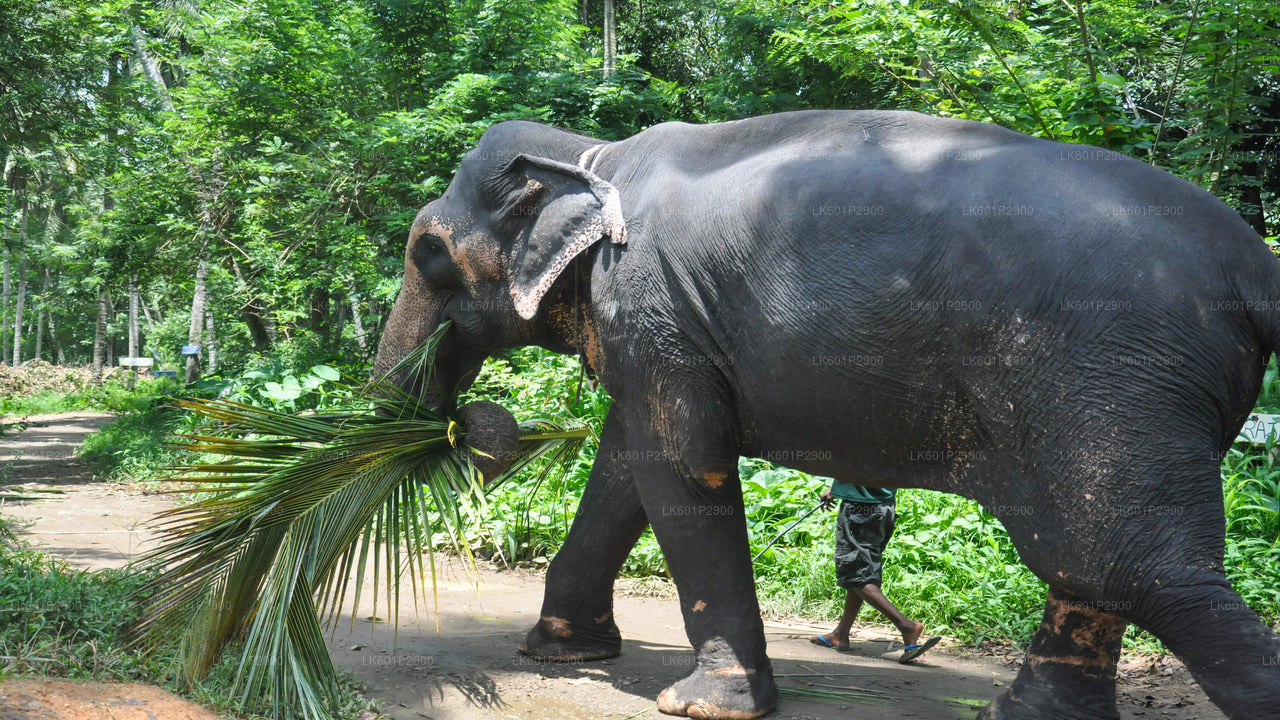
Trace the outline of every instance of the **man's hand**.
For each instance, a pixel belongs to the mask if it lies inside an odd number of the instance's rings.
[[[824,491],[820,497],[820,507],[824,510],[830,510],[834,505],[835,499],[831,496],[829,487],[828,489]]]

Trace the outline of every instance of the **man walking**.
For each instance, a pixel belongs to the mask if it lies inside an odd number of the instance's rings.
[[[922,643],[923,623],[905,617],[882,592],[882,554],[893,532],[895,519],[895,491],[891,489],[864,487],[835,480],[830,488],[821,495],[823,508],[830,508],[836,498],[841,500],[836,526],[835,559],[838,585],[846,589],[844,609],[838,624],[832,632],[810,638],[812,643],[843,651],[848,651],[850,630],[864,602],[881,613],[891,621],[902,635],[905,650],[898,661],[904,664],[915,659],[937,644],[940,638],[935,636]]]

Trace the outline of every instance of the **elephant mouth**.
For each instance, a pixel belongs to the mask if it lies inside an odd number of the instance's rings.
[[[488,352],[479,346],[465,342],[465,336],[454,323],[442,336],[428,367],[424,366],[416,371],[401,384],[401,388],[415,396],[422,405],[450,416],[456,414],[459,404],[459,396],[466,392],[476,380]]]

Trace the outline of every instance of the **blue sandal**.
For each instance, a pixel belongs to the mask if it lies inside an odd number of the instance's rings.
[[[935,636],[920,644],[916,644],[904,647],[903,655],[899,658],[898,662],[903,664],[911,662],[922,655],[937,644],[940,640],[940,636]]]
[[[832,643],[824,637],[820,635],[815,635],[810,640],[811,643],[818,645],[824,646],[839,652],[847,652],[851,650],[851,648],[842,648]]]

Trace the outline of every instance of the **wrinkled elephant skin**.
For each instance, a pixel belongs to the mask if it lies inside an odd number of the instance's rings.
[[[1225,581],[1220,461],[1254,404],[1267,360],[1280,340],[1280,263],[1234,211],[1205,192],[1158,169],[1102,149],[1056,144],[987,125],[898,112],[817,110],[703,126],[669,123],[611,144],[525,121],[495,125],[466,157],[446,193],[419,212],[408,241],[403,287],[379,347],[378,369],[390,368],[444,320],[452,320],[433,381],[400,380],[432,402],[467,384],[490,352],[528,344],[582,355],[614,400],[588,486],[567,541],[550,566],[541,618],[520,647],[531,656],[569,660],[609,657],[621,648],[611,600],[613,579],[642,530],[652,524],[677,585],[696,667],[659,697],[662,712],[695,717],[751,718],[772,710],[777,696],[757,606],[736,459],[742,454],[864,485],[927,488],[973,497],[1002,520],[1027,565],[1052,588],[1019,680],[983,712],[983,718],[1115,718],[1115,661],[1127,623],[1149,629],[1183,660],[1214,702],[1232,719],[1275,717],[1280,710],[1280,642]]]

